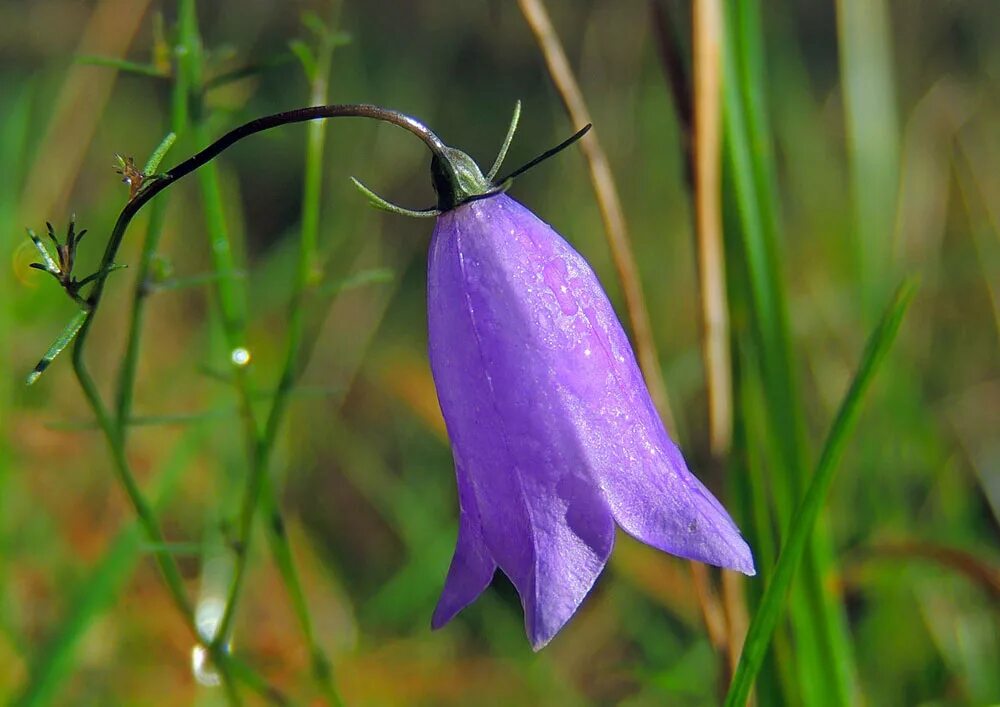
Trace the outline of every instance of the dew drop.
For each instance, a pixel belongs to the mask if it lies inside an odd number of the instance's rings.
[[[543,267],[543,277],[545,282],[554,294],[562,312],[567,316],[575,314],[578,308],[577,302],[570,292],[565,279],[565,263],[555,258]]]
[[[236,347],[231,353],[231,361],[235,366],[242,367],[247,365],[251,359],[251,355],[248,349],[244,347]]]
[[[225,601],[220,598],[212,597],[200,601],[196,608],[195,619],[197,630],[202,639],[206,641],[214,641],[225,610]],[[211,687],[221,685],[221,677],[217,669],[213,666],[208,652],[203,645],[198,644],[193,647],[191,658],[191,667],[194,678],[201,685]],[[228,643],[224,650],[229,651]]]

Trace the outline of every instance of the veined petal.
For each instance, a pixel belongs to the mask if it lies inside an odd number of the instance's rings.
[[[533,271],[517,241],[526,238],[515,223],[506,222],[493,197],[464,205],[440,217],[435,231],[429,263],[428,296],[431,365],[457,464],[467,470],[480,514],[483,537],[494,560],[510,578],[521,596],[529,638],[536,650],[548,642],[578,608],[605,565],[613,544],[614,524],[607,503],[586,471],[586,456],[571,425],[559,414],[560,402],[552,386],[549,364],[536,355],[535,326],[516,271]]]

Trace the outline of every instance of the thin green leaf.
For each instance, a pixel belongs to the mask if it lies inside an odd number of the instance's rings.
[[[73,340],[86,320],[88,312],[81,310],[69,322],[59,336],[46,352],[32,371],[27,377],[26,384],[31,385],[41,376],[51,363]]]
[[[31,229],[26,229],[29,237],[42,258],[44,267],[37,268],[42,269],[52,274],[58,275],[60,271],[58,265],[52,257],[48,250],[36,233]],[[38,264],[31,264],[34,266]]]
[[[787,593],[806,548],[832,482],[834,473],[849,435],[854,427],[863,397],[896,337],[904,315],[916,290],[916,283],[910,279],[901,285],[869,339],[858,369],[833,422],[805,495],[796,510],[786,539],[771,579],[749,628],[741,657],[726,698],[726,707],[741,707],[745,705],[774,630],[781,615]]]
[[[767,82],[764,75],[764,39],[759,0],[729,0],[725,3],[724,108],[727,166],[739,222],[739,237],[730,258],[736,269],[744,270],[745,301],[750,305],[753,336],[766,405],[764,409],[765,459],[769,482],[777,526],[786,534],[795,508],[805,493],[809,468],[805,426],[788,314],[788,299],[781,260],[779,204],[771,123],[767,109]],[[794,665],[798,687],[785,697],[822,707],[845,707],[851,703],[856,672],[842,606],[823,579],[835,570],[824,527],[820,523],[806,552],[799,580],[793,584],[789,602],[795,645]]]

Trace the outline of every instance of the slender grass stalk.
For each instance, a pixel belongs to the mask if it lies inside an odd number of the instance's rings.
[[[81,54],[75,57],[75,62],[82,65],[96,66],[114,69],[126,73],[155,78],[166,79],[171,77],[161,69],[151,64],[145,64],[118,58],[98,55]]]
[[[440,151],[443,147],[439,140],[422,125],[403,115],[368,105],[322,106],[283,113],[252,121],[226,134],[189,159],[151,181],[128,202],[116,221],[86,302],[89,309],[73,348],[73,365],[79,382],[111,449],[116,476],[125,491],[151,546],[173,601],[186,620],[199,644],[204,642],[193,620],[192,608],[174,558],[168,550],[155,514],[141,492],[125,456],[123,436],[119,432],[117,422],[108,411],[87,368],[84,356],[89,333],[110,272],[128,225],[141,208],[155,196],[179,179],[205,165],[234,143],[257,132],[291,123],[333,117],[366,117],[395,123],[418,135],[433,149]],[[225,644],[219,637],[228,635],[220,630],[215,639],[206,646],[219,671],[230,702],[239,705],[240,699],[230,678],[231,672],[273,701],[278,693],[248,669],[240,665],[229,656]],[[264,475],[255,472],[253,467],[248,485],[247,498],[254,498],[245,507],[255,508]],[[248,409],[252,393],[248,385],[244,382],[239,386]],[[244,516],[246,538],[252,525],[252,511]],[[260,439],[255,435],[255,460],[260,459]],[[232,615],[232,603],[226,606],[230,622]],[[315,665],[323,668],[317,658]]]
[[[264,483],[262,501],[272,553],[291,598],[293,608],[309,650],[313,675],[328,704],[342,706],[343,701],[334,681],[332,664],[317,640],[306,598],[297,573],[277,499],[268,471],[280,428],[300,372],[305,323],[305,300],[307,293],[317,282],[317,254],[326,123],[318,120],[308,125],[298,264],[289,309],[286,357],[266,421],[259,462]],[[320,41],[313,74],[309,76],[311,84],[310,102],[314,105],[326,104],[328,95],[329,75],[334,45],[331,35]]]
[[[782,283],[777,190],[765,77],[761,4],[759,0],[736,3],[738,17],[737,30],[742,51],[741,80],[754,158],[752,162],[761,200],[759,204],[764,225],[764,248],[776,309],[769,318],[774,322],[771,385],[776,385],[783,417],[771,432],[780,441],[784,440],[783,453],[789,473],[789,488],[797,503],[801,501],[806,487],[809,464],[806,448],[805,418],[795,377],[786,297]],[[820,698],[835,705],[854,705],[857,701],[856,689],[857,681],[853,651],[844,609],[839,597],[834,596],[829,579],[837,570],[831,542],[824,520],[821,516],[804,559],[801,596],[794,601],[805,605],[806,609],[799,612],[800,623],[806,611],[811,615],[803,632],[816,640],[820,651],[819,672],[828,686],[819,693]],[[882,237],[888,239],[893,231],[890,217],[887,231]],[[819,683],[810,680],[805,689]]]
[[[765,406],[762,388],[752,350],[740,337],[733,336],[734,350],[739,353],[735,358],[734,377],[738,407],[734,420],[734,448],[730,460],[733,470],[730,477],[736,498],[741,501],[748,537],[752,539],[756,565],[762,581],[748,582],[748,597],[753,608],[758,605],[764,589],[766,580],[773,572],[777,554],[773,523],[763,471],[765,467],[760,441],[765,438],[764,424],[760,412]],[[770,705],[795,704],[791,696],[798,692],[796,685],[796,664],[789,634],[780,630],[775,636],[755,687],[756,704]]]
[[[825,500],[844,447],[857,419],[864,395],[884,360],[894,340],[916,289],[914,281],[908,281],[900,286],[868,341],[857,371],[833,421],[806,493],[797,508],[773,575],[750,625],[743,653],[725,702],[727,707],[741,707],[745,704],[779,618],[795,573],[808,546],[812,532]]]
[[[217,168],[209,162],[198,174],[213,271],[219,276],[215,284],[226,342],[230,352],[245,345],[246,293],[238,276],[225,215]],[[180,0],[178,36],[180,50],[177,73],[181,76],[181,84],[188,90],[183,100],[186,108],[175,107],[175,114],[186,112],[179,119],[185,123],[189,121],[196,149],[202,150],[211,143],[205,119],[203,100],[203,54],[197,19],[195,0]],[[249,405],[246,410],[248,430],[256,428]],[[244,369],[236,368],[236,377],[241,378],[246,375]]]
[[[161,199],[152,205],[146,236],[142,250],[133,293],[131,311],[125,351],[119,373],[116,404],[116,422],[123,441],[127,436],[127,432],[131,422],[135,382],[145,310],[145,304],[150,293],[150,284],[151,272],[163,227],[166,213],[167,200]]]
[[[303,218],[302,252],[290,322],[287,361],[263,429],[255,421],[252,405],[252,389],[244,368],[238,366],[233,377],[244,416],[250,460],[250,466],[237,523],[235,546],[238,550],[224,610],[216,630],[214,644],[219,648],[229,642],[238,601],[247,573],[254,522],[259,506],[263,506],[271,550],[309,647],[313,674],[328,702],[340,705],[342,701],[333,683],[331,666],[316,640],[304,593],[295,568],[269,469],[275,443],[297,373],[305,313],[299,305],[315,260],[322,151],[322,129],[314,128],[310,137]],[[231,351],[245,345],[245,293],[236,286],[235,270],[217,177],[211,164],[208,171],[202,173],[201,186],[214,269],[221,277],[215,281],[227,344]],[[182,67],[192,88],[195,138],[199,147],[209,149],[208,135],[201,114],[200,94],[201,88],[200,43],[193,0],[183,0],[181,7],[181,44],[186,48]],[[313,89],[321,82],[325,90],[329,61],[334,44],[331,37],[323,51],[325,67],[317,67]]]

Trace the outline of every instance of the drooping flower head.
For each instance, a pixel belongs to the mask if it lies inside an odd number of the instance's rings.
[[[455,462],[460,509],[457,546],[431,626],[440,628],[488,587],[498,567],[509,577],[521,597],[528,639],[537,651],[567,623],[598,579],[612,550],[616,525],[642,542],[672,554],[754,575],[751,551],[725,509],[691,473],[657,413],[618,317],[589,264],[556,231],[491,183],[498,164],[485,178],[469,157],[462,155],[463,178],[481,191],[458,201],[448,191],[447,170],[435,169],[440,211],[433,233],[428,262],[429,359]]]

